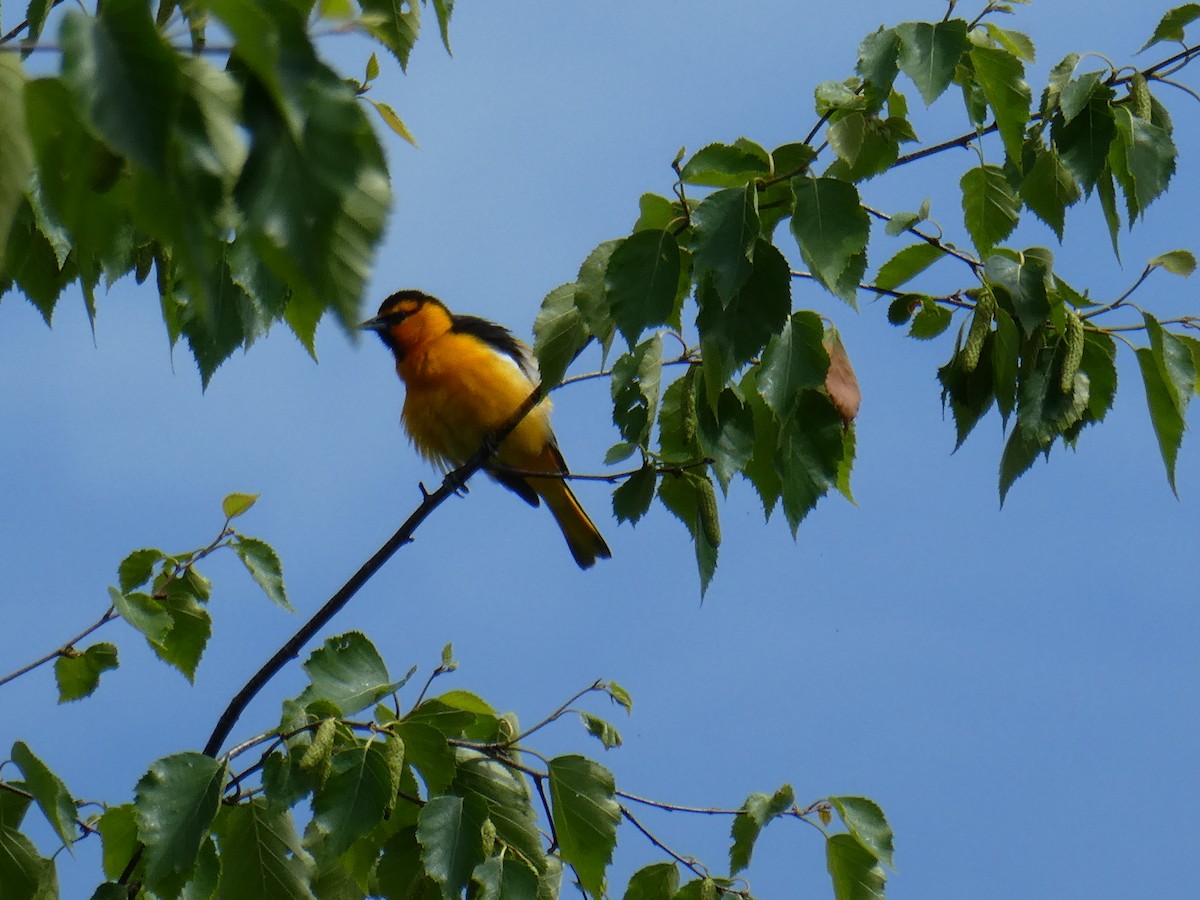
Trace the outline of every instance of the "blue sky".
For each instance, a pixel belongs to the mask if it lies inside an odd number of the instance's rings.
[[[1108,422],[1021,479],[999,511],[995,479],[1003,438],[994,413],[956,455],[934,376],[953,338],[919,345],[885,322],[885,308],[864,298],[859,314],[809,284],[795,284],[794,302],[835,319],[863,386],[854,487],[859,506],[828,497],[792,537],[781,519],[765,524],[753,490],[737,482],[722,508],[725,538],[716,577],[702,605],[686,532],[660,508],[633,530],[612,520],[606,486],[577,487],[615,555],[586,574],[575,568],[549,516],[485,482],[441,509],[335,621],[330,632],[364,629],[396,672],[434,666],[450,640],[462,667],[444,685],[473,690],[531,723],[598,676],[619,681],[634,695],[634,717],[595,705],[623,731],[625,747],[606,753],[570,721],[545,735],[542,750],[600,755],[623,789],[683,804],[738,806],[748,793],[791,783],[802,802],[835,793],[866,794],[881,803],[897,833],[892,899],[1184,896],[1195,890],[1190,861],[1200,833],[1189,811],[1200,801],[1200,668],[1194,647],[1200,616],[1192,570],[1200,519],[1200,446],[1185,438],[1174,499],[1164,477],[1131,352],[1120,353],[1121,390]],[[141,545],[178,550],[204,545],[221,526],[220,498],[233,489],[263,494],[241,526],[280,551],[293,604],[306,616],[382,543],[437,476],[410,450],[397,423],[403,391],[379,342],[352,339],[328,322],[318,332],[318,366],[283,328],[224,365],[205,394],[186,352],[170,353],[152,292],[122,281],[101,299],[94,340],[78,297],[64,297],[50,331],[30,304],[12,295],[0,302],[1,466],[8,474],[0,518],[0,671],[52,649],[103,612],[118,560]],[[449,58],[437,44],[432,15],[404,78],[387,59],[374,96],[398,109],[423,149],[387,137],[396,201],[365,307],[399,287],[418,287],[527,336],[542,296],[573,274],[595,243],[629,232],[642,191],[669,193],[675,151],[744,135],[768,147],[804,137],[813,123],[812,86],[851,74],[858,40],[881,24],[942,17],[942,3],[857,2],[817,17],[806,4],[688,2],[457,4]],[[229,697],[301,621],[270,606],[231,557],[212,559],[214,635],[193,687],[156,662],[132,630],[114,622],[99,637],[119,643],[123,665],[91,700],[58,708],[49,669],[0,692],[0,754],[20,737],[64,777],[76,795],[124,801],[152,758],[202,745]],[[1032,225],[1012,245],[1049,244],[1064,278],[1102,298],[1119,295],[1154,254],[1195,243],[1197,104],[1183,93],[1160,89],[1176,118],[1182,166],[1171,191],[1123,241],[1124,268],[1113,259],[1096,207],[1069,213],[1066,246]],[[1129,63],[1168,5],[1042,0],[1002,23],[1031,33],[1040,51],[1029,77],[1036,90],[1066,51],[1097,50]],[[777,822],[764,835],[747,876],[758,897],[827,896],[822,840],[803,825]],[[934,215],[964,244],[956,182],[975,154],[958,151],[866,185],[869,203],[896,212],[932,198]],[[556,395],[556,430],[573,469],[596,472],[616,433],[608,420],[606,386],[591,381]],[[645,815],[669,846],[721,868],[727,858],[728,820]],[[250,708],[234,738],[263,731],[302,682],[294,666]],[[1158,272],[1137,296],[1152,309],[1195,311],[1195,285]],[[97,840],[58,858],[65,896],[85,896],[97,871]],[[916,128],[927,141],[960,134],[967,121],[950,94]],[[613,884],[658,854],[629,829],[621,831]],[[337,37],[326,48],[352,72],[362,71],[363,44]]]

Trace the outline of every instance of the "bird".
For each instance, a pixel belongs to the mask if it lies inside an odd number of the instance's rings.
[[[359,326],[377,334],[394,355],[396,371],[406,387],[401,422],[416,450],[425,458],[447,470],[469,461],[529,397],[540,381],[529,347],[503,326],[476,316],[452,313],[440,300],[419,290],[407,289],[395,292],[382,301],[377,315]],[[570,473],[550,424],[550,401],[545,399],[536,405],[498,446],[485,468],[490,476],[536,508],[543,500],[556,520],[575,561],[582,570],[592,567],[598,559],[611,559],[610,549],[564,478]],[[546,473],[548,477],[538,477],[530,472]]]

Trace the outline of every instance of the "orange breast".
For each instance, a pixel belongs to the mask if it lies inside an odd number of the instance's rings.
[[[452,467],[463,463],[480,448],[485,438],[503,425],[535,387],[512,360],[471,336],[448,332],[411,348],[396,368],[407,386],[402,421],[418,452],[441,465]],[[542,401],[501,445],[498,459],[515,468],[543,469],[542,454],[552,435],[549,423],[549,401]]]

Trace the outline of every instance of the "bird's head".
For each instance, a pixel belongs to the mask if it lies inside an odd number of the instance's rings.
[[[387,346],[399,357],[432,327],[449,328],[450,315],[443,303],[432,296],[417,290],[407,289],[392,294],[382,302],[376,316],[360,324],[359,328],[376,332]]]

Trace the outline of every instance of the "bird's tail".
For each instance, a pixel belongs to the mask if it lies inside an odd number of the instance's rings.
[[[582,569],[590,568],[599,559],[611,559],[611,550],[565,481],[561,479],[530,479],[532,486],[546,503],[558,523],[574,559]]]

